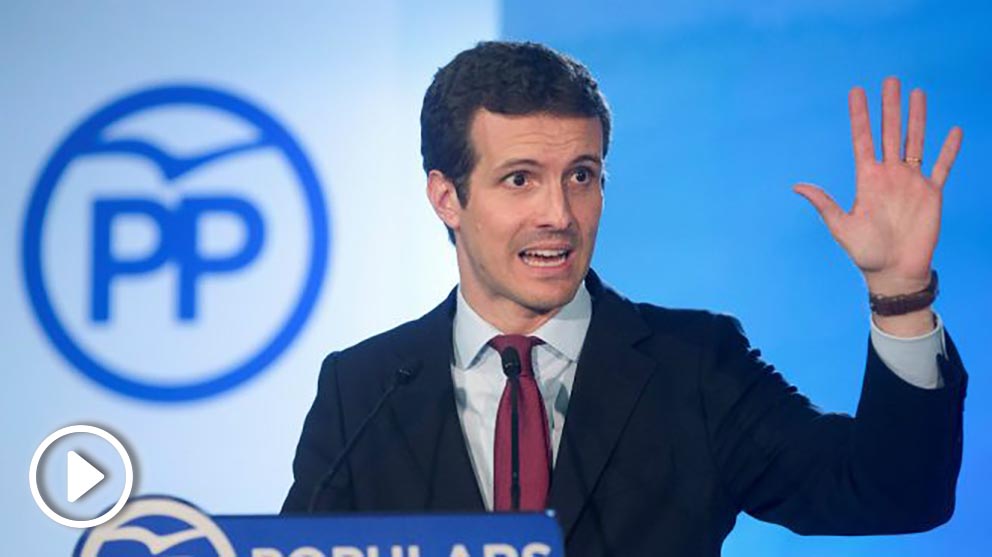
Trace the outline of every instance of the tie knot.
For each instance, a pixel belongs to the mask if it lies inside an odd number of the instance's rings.
[[[500,354],[504,368],[507,364],[507,359],[504,353],[509,348],[513,348],[517,353],[520,359],[520,372],[522,376],[531,376],[533,373],[531,362],[531,354],[533,347],[544,343],[541,339],[533,336],[517,335],[500,335],[493,337],[488,344],[492,347]]]

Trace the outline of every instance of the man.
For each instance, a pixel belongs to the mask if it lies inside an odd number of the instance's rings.
[[[429,200],[454,242],[461,282],[446,300],[425,316],[325,359],[317,396],[305,423],[294,464],[295,482],[283,507],[286,512],[306,511],[312,499],[320,511],[391,511],[556,509],[569,555],[717,555],[740,510],[805,534],[899,533],[929,529],[949,519],[961,453],[961,412],[966,377],[953,345],[930,308],[936,287],[930,264],[938,233],[942,188],[961,142],[960,130],[951,130],[929,178],[921,173],[924,101],[921,91],[912,92],[904,156],[900,156],[899,83],[886,80],[883,95],[882,162],[875,160],[864,91],[852,90],[850,104],[857,171],[857,198],[852,212],[843,212],[826,194],[809,184],[795,187],[820,213],[831,232],[865,276],[874,312],[863,390],[856,418],[819,412],[750,348],[735,319],[702,311],[672,310],[628,301],[609,288],[589,268],[603,205],[604,161],[609,145],[610,115],[596,84],[583,65],[539,45],[495,42],[464,51],[435,75],[422,110],[422,148]],[[405,365],[420,368],[418,377],[398,388],[327,486],[325,473]]]

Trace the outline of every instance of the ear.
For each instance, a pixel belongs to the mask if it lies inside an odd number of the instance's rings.
[[[450,228],[457,231],[459,227],[461,207],[453,181],[438,170],[431,170],[428,175],[427,188],[427,196],[437,216]]]

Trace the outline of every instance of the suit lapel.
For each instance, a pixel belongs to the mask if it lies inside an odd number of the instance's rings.
[[[421,508],[432,510],[469,510],[484,511],[484,506],[466,444],[457,410],[451,373],[452,351],[452,323],[455,307],[455,290],[433,311],[411,324],[412,334],[405,336],[410,342],[399,347],[398,356],[404,361],[417,361],[421,363],[421,369],[417,377],[392,399],[391,406],[396,425],[403,433],[411,452],[424,480]]]
[[[656,363],[633,346],[651,332],[631,303],[601,283],[594,272],[590,270],[586,283],[593,298],[593,314],[578,365],[552,482],[549,506],[555,510],[567,538],[586,504],[639,397]],[[397,394],[390,403],[395,424],[402,432],[424,483],[419,494],[419,508],[430,510],[485,510],[457,412],[451,373],[452,349],[452,323],[455,307],[455,290],[446,300],[418,321],[410,324],[411,330],[397,350],[398,362],[415,360],[422,364],[418,377]]]
[[[650,330],[632,304],[601,283],[597,276],[590,270],[586,283],[593,298],[593,314],[578,364],[551,486],[550,507],[556,510],[566,540],[598,481],[630,414],[655,366],[654,361],[634,348],[634,343],[650,335]]]

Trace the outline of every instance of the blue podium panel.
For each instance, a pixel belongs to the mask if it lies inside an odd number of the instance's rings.
[[[404,515],[400,514],[300,516],[209,516],[190,504],[173,498],[156,496],[134,499],[113,519],[84,533],[73,552],[74,557],[310,557],[556,557],[564,555],[560,528],[552,515],[539,513]]]

